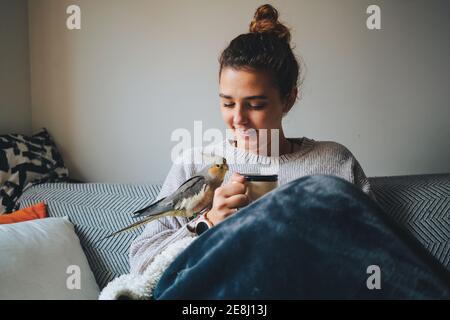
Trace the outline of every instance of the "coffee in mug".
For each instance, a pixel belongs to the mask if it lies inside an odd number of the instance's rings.
[[[252,202],[256,200],[265,194],[278,187],[278,175],[269,175],[247,174],[241,174],[245,177],[247,187],[246,194],[249,198],[250,202]]]

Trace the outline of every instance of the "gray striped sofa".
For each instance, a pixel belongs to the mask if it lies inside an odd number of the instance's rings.
[[[19,200],[21,209],[41,201],[47,203],[49,216],[56,217],[68,216],[74,225],[81,243],[100,288],[104,287],[109,281],[122,274],[128,273],[128,251],[132,240],[142,232],[142,228],[101,241],[99,239],[135,221],[131,217],[130,213],[150,203],[158,194],[161,186],[153,185],[141,185],[86,183],[46,183],[27,188]],[[450,270],[450,174],[441,174],[437,175],[427,175],[380,177],[369,178],[378,201],[385,211],[408,229],[446,268]]]

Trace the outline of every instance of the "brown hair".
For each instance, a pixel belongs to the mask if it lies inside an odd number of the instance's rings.
[[[228,46],[222,53],[219,60],[220,65],[219,76],[219,80],[222,70],[226,67],[230,67],[238,70],[240,69],[261,70],[269,73],[273,79],[282,99],[286,99],[290,94],[294,88],[298,86],[300,70],[300,66],[294,54],[290,45],[291,36],[290,31],[286,26],[278,21],[278,12],[272,5],[266,4],[257,8],[254,17],[249,26],[249,33],[242,34],[233,39]]]

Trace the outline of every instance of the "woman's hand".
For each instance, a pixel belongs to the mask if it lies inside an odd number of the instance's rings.
[[[228,183],[216,189],[213,200],[213,205],[210,211],[206,215],[207,219],[215,226],[226,218],[234,214],[237,210],[237,208],[246,206],[249,202],[249,199],[245,193],[246,192],[245,177],[235,172]]]

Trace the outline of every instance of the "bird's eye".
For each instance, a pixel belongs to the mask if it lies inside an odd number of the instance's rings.
[[[220,167],[220,165],[216,164],[216,167]]]

